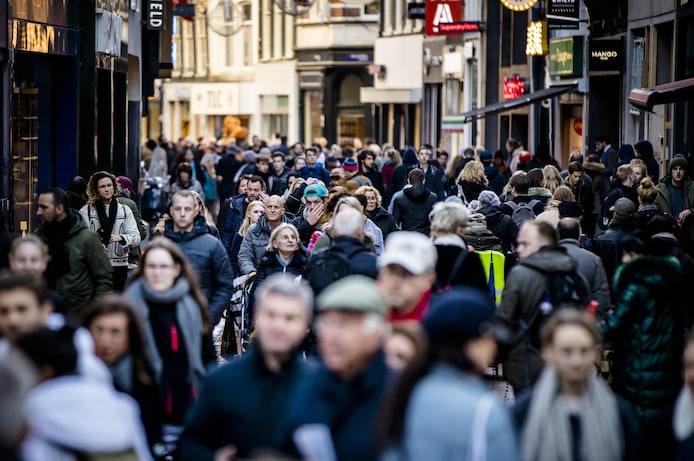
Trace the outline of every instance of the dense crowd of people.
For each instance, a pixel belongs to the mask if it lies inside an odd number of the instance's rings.
[[[101,459],[164,460],[303,459],[320,461],[417,460],[613,461],[694,459],[694,301],[686,288],[694,273],[694,191],[689,160],[678,154],[667,163],[664,178],[649,141],[613,148],[606,136],[599,136],[590,155],[572,152],[563,172],[554,159],[528,152],[518,140],[509,139],[499,152],[465,147],[455,155],[429,145],[401,149],[369,139],[346,146],[294,143],[279,135],[268,143],[255,135],[244,148],[210,139],[148,142],[142,152],[145,165],[139,182],[104,171],[41,192],[37,200],[38,230],[8,244],[6,266],[0,280],[0,459],[33,461]]]

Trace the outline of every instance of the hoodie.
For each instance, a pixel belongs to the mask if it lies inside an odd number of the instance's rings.
[[[638,153],[638,157],[642,159],[646,164],[648,173],[654,183],[658,183],[660,176],[660,166],[654,155],[654,150],[652,144],[645,139],[634,144],[634,148]]]
[[[109,384],[87,379],[79,375],[71,375],[55,378],[41,383],[30,392],[26,404],[26,411],[28,434],[21,448],[23,459],[32,460],[70,461],[79,459],[75,451],[90,454],[114,454],[133,451],[139,460],[152,460],[140,418],[138,407],[134,400],[125,394],[116,392]]]
[[[385,202],[388,203],[395,193],[403,189],[406,183],[407,175],[410,169],[418,164],[418,160],[416,154],[416,152],[413,148],[409,147],[404,151],[402,164],[396,167],[393,171],[389,184]]]
[[[428,190],[425,185],[421,184],[404,190],[402,195],[395,199],[393,207],[393,217],[402,230],[416,231],[424,234],[428,236],[430,232],[429,214],[437,200],[436,195]]]

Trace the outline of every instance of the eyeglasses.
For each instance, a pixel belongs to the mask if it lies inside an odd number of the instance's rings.
[[[339,176],[330,176],[330,179],[333,180],[338,180],[342,178]]]
[[[159,265],[153,264],[145,264],[144,267],[146,270],[153,271],[161,271],[166,272],[170,271],[175,267],[174,265],[164,264]]]
[[[377,201],[377,199],[374,195],[374,197],[368,197],[367,195],[366,200],[369,201]]]

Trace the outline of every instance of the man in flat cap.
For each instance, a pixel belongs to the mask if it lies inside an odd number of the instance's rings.
[[[288,417],[289,423],[287,432],[288,450],[294,455],[300,454],[303,459],[330,459],[324,451],[318,452],[315,438],[321,439],[340,461],[366,461],[379,459],[374,444],[374,420],[383,396],[390,372],[386,365],[382,349],[383,340],[390,330],[386,319],[387,309],[385,298],[376,287],[374,280],[364,276],[354,275],[342,279],[330,285],[317,299],[317,317],[314,327],[317,339],[318,350],[322,363],[320,369],[300,386],[293,398]]]

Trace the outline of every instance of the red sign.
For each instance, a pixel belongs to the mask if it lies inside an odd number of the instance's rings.
[[[510,78],[504,77],[504,89],[503,94],[504,100],[511,100],[519,98],[525,94],[525,82],[517,74]]]
[[[438,27],[439,27],[439,34],[452,34],[470,32],[480,32],[482,28],[481,22],[455,22],[451,23],[440,23]]]
[[[459,23],[462,19],[462,0],[427,0],[425,10],[426,36],[451,35],[460,34],[461,30],[444,30],[448,25]]]

